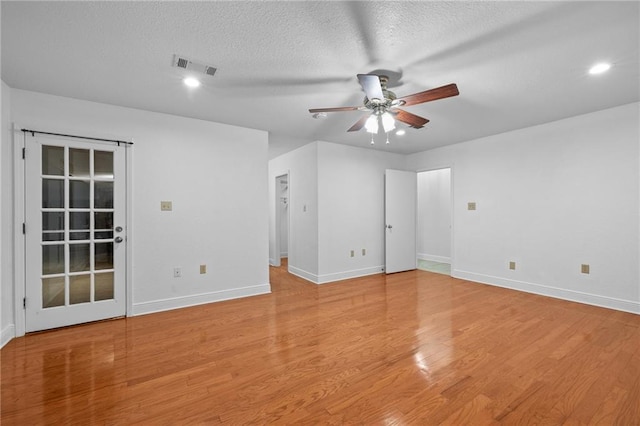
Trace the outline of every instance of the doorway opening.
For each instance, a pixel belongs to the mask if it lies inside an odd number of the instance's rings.
[[[276,177],[275,188],[276,204],[275,249],[276,247],[275,260],[275,266],[281,266],[281,264],[288,265],[289,245],[289,223],[290,219],[289,214],[289,207],[290,203],[289,192],[289,175],[285,174]]]
[[[417,209],[418,213],[417,222],[417,264],[419,269],[451,276],[452,240],[452,198],[451,169],[446,167],[441,169],[418,172],[417,187]]]

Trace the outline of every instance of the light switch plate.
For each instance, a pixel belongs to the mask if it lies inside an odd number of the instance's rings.
[[[515,270],[516,268],[516,262],[512,261],[510,261],[509,264],[509,269],[511,270]]]
[[[468,210],[476,210],[476,202],[468,202]]]
[[[590,272],[590,268],[589,264],[582,264],[581,267],[581,273],[585,274],[589,274]]]
[[[202,264],[201,266],[200,264],[200,274],[206,274],[207,270],[206,269],[206,264]]]
[[[170,201],[161,201],[161,211],[172,211],[172,202]]]

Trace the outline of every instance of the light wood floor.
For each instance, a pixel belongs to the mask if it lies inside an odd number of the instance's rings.
[[[640,316],[556,300],[453,279],[448,276],[421,271],[363,278],[318,286],[297,279],[281,269],[271,268],[272,294],[137,317],[68,328],[15,339],[2,349],[2,425],[71,424],[357,424],[476,425],[493,424],[640,425]]]

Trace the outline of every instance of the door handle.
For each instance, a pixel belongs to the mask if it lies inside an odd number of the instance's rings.
[[[123,238],[119,236],[115,238],[115,242],[117,243],[121,243],[123,240]]]
[[[387,225],[385,226],[389,229],[392,229],[392,225]]]

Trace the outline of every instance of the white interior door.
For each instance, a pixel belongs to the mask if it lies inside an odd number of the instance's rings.
[[[26,282],[25,287],[26,331],[36,331],[125,315],[125,273],[126,245],[125,202],[126,198],[125,165],[125,148],[112,144],[87,142],[60,137],[27,134],[25,144],[25,218]]]
[[[416,211],[417,189],[417,176],[415,172],[392,170],[385,170],[385,270],[386,274],[416,269]]]

